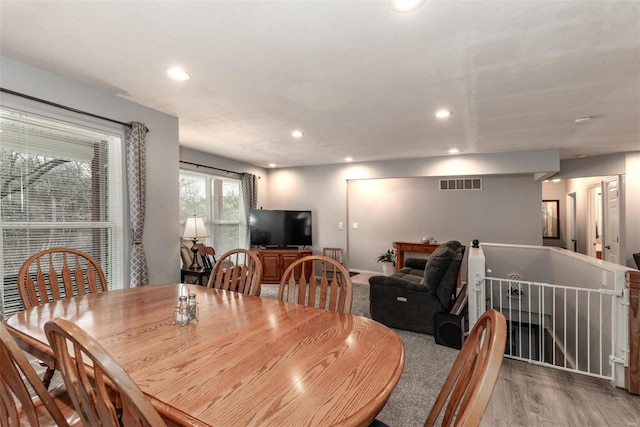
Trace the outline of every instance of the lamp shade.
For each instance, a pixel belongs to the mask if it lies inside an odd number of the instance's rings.
[[[186,218],[185,227],[183,232],[182,237],[186,238],[195,239],[206,237],[208,237],[208,235],[204,222],[203,218],[194,216]]]

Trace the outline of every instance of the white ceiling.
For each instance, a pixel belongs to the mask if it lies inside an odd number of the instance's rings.
[[[106,90],[133,101],[180,118],[180,145],[261,166],[274,162],[280,167],[340,163],[348,155],[359,161],[439,156],[456,146],[464,154],[560,148],[561,158],[640,150],[640,1],[556,1],[429,0],[414,14],[392,13],[386,0],[370,1],[12,1],[0,0],[0,54]],[[184,67],[193,77],[187,82],[169,81],[163,71],[174,64]],[[454,111],[448,122],[435,119],[433,113],[443,107]],[[592,116],[590,124],[578,126],[573,121],[579,116]],[[290,136],[295,127],[305,133],[299,141]]]

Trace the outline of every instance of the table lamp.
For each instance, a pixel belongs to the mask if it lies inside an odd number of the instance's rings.
[[[184,238],[192,239],[193,245],[191,249],[193,253],[192,264],[188,267],[191,269],[195,269],[200,267],[197,258],[198,249],[197,246],[197,242],[198,238],[208,237],[208,235],[204,222],[203,218],[198,217],[194,215],[186,218],[185,227],[182,236]]]

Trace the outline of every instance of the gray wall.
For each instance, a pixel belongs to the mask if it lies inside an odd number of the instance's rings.
[[[380,266],[375,263],[375,256],[391,246],[392,242],[403,239],[417,241],[422,237],[434,237],[439,240],[456,239],[468,246],[470,239],[477,238],[483,241],[541,245],[541,201],[543,197],[542,184],[532,176],[548,176],[560,170],[554,177],[566,178],[594,174],[627,174],[624,178],[627,252],[627,265],[634,266],[631,253],[640,251],[640,204],[638,190],[640,186],[640,153],[625,153],[578,160],[560,161],[558,150],[542,150],[538,152],[519,152],[386,161],[268,170],[268,199],[263,207],[275,209],[309,209],[313,211],[313,251],[318,254],[326,246],[346,248],[345,262],[352,269],[366,271],[380,271]],[[474,195],[466,192],[445,195],[418,188],[429,181],[415,181],[416,177],[481,176],[486,189]],[[561,237],[558,243],[566,246],[566,196],[562,195],[565,183],[549,190],[548,198],[560,199]],[[367,186],[386,182],[396,184],[382,199]],[[394,178],[408,178],[409,187],[403,186],[404,180],[393,181]],[[358,222],[359,229],[352,229],[353,222]],[[408,207],[399,214],[399,207]],[[461,227],[450,225],[452,220]],[[341,221],[344,229],[337,227]]]
[[[466,191],[439,191],[439,178],[407,178],[368,180],[349,180],[348,185],[349,252],[350,268],[377,271],[381,267],[375,263],[376,256],[390,246],[393,241],[419,242],[422,237],[433,237],[439,242],[457,240],[468,246],[473,239],[487,242],[541,245],[541,185],[529,176],[484,176],[482,190]],[[358,229],[351,228],[354,222],[358,223]]]
[[[148,262],[150,283],[167,283],[179,281],[179,243],[174,225],[179,223],[178,184],[178,119],[168,115],[131,102],[107,92],[60,76],[44,70],[0,56],[0,86],[5,88],[123,122],[138,121],[145,123],[150,130],[147,136],[147,197],[146,220],[143,242]],[[43,104],[35,103],[2,93],[0,102],[10,102],[14,105],[22,105],[45,109]],[[59,115],[72,114],[57,109]],[[124,254],[126,264],[128,251],[126,246]],[[129,285],[126,277],[124,286]],[[82,118],[90,123],[92,119]],[[126,270],[128,275],[128,264]]]
[[[395,160],[388,161],[269,170],[269,205],[264,207],[275,209],[309,209],[313,211],[313,251],[318,254],[324,246],[343,247],[346,251],[345,261],[351,269],[366,271],[380,271],[380,266],[375,263],[375,257],[399,239],[419,241],[421,237],[434,237],[439,240],[456,239],[468,245],[470,239],[477,238],[485,241],[541,245],[541,183],[533,180],[533,174],[542,171],[557,171],[559,166],[558,150],[545,150],[538,152],[501,153],[490,155],[474,155],[421,159]],[[372,184],[383,178],[409,178],[415,187],[404,187],[401,179],[387,195],[384,203],[375,202],[375,208],[361,214],[355,210],[363,209],[363,204],[371,192],[364,187],[361,192],[350,191],[347,199],[347,181],[365,180],[357,185]],[[428,198],[418,186],[436,182],[435,177],[447,177],[453,175],[458,176],[482,176],[485,186],[483,191],[440,194],[435,190],[429,191]],[[364,228],[352,229],[353,222],[358,222]],[[407,209],[402,214],[397,210],[400,205]],[[415,177],[433,177],[423,182]],[[376,229],[370,228],[369,221],[375,221]],[[386,219],[383,231],[377,226]],[[522,175],[509,175],[515,171],[519,171]],[[345,229],[340,230],[338,225],[341,221]],[[455,208],[450,210],[449,201]]]

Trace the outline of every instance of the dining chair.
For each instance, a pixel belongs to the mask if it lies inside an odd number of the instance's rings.
[[[93,293],[108,291],[106,278],[102,269],[96,260],[86,253],[75,249],[59,247],[55,247],[38,252],[27,259],[19,270],[17,283],[22,303],[25,309],[66,298]],[[48,388],[55,369],[50,366],[43,375],[43,384]]]
[[[27,259],[20,269],[18,276],[18,286],[22,302],[25,308],[29,308],[50,302],[74,296],[107,291],[107,281],[102,269],[94,258],[82,251],[69,248],[55,247],[38,252]]]
[[[123,369],[107,352],[100,344],[79,327],[67,319],[55,318],[45,323],[44,329],[59,366],[65,384],[74,406],[84,424],[90,426],[166,426],[164,421],[136,384]],[[113,403],[117,396],[118,406]]]
[[[79,421],[79,416],[74,410],[64,387],[59,387],[51,392],[47,391],[27,358],[7,330],[4,324],[0,322],[0,375],[0,426],[67,426],[72,425]],[[29,388],[33,390],[34,396],[30,395]]]
[[[503,359],[506,341],[506,321],[504,315],[493,309],[489,309],[479,318],[466,339],[434,404],[425,422],[424,426],[434,426],[446,402],[446,407],[442,420],[442,426],[476,426],[480,423],[494,389],[499,373]]]
[[[206,271],[211,272],[216,261],[215,254],[215,250],[213,247],[204,245],[205,244],[197,243],[198,251],[200,255],[202,260],[203,268]]]
[[[342,248],[324,247],[323,248],[323,256],[326,256],[334,259],[340,263],[342,263],[342,257],[343,253]]]
[[[256,253],[245,249],[233,249],[220,256],[215,264],[206,287],[238,292],[245,294],[258,296],[260,292],[262,277],[262,265]]]
[[[289,265],[282,276],[278,293],[278,300],[301,304],[312,307],[323,308],[337,312],[350,313],[352,304],[353,292],[353,285],[348,272],[341,263],[330,257],[318,255],[313,255],[300,258]]]
[[[327,257],[335,259],[337,261],[342,264],[342,248],[324,247],[323,248],[323,256],[327,256]],[[332,264],[327,266],[329,269],[329,273],[328,277],[331,277],[331,275],[335,274],[335,266],[334,268]]]

